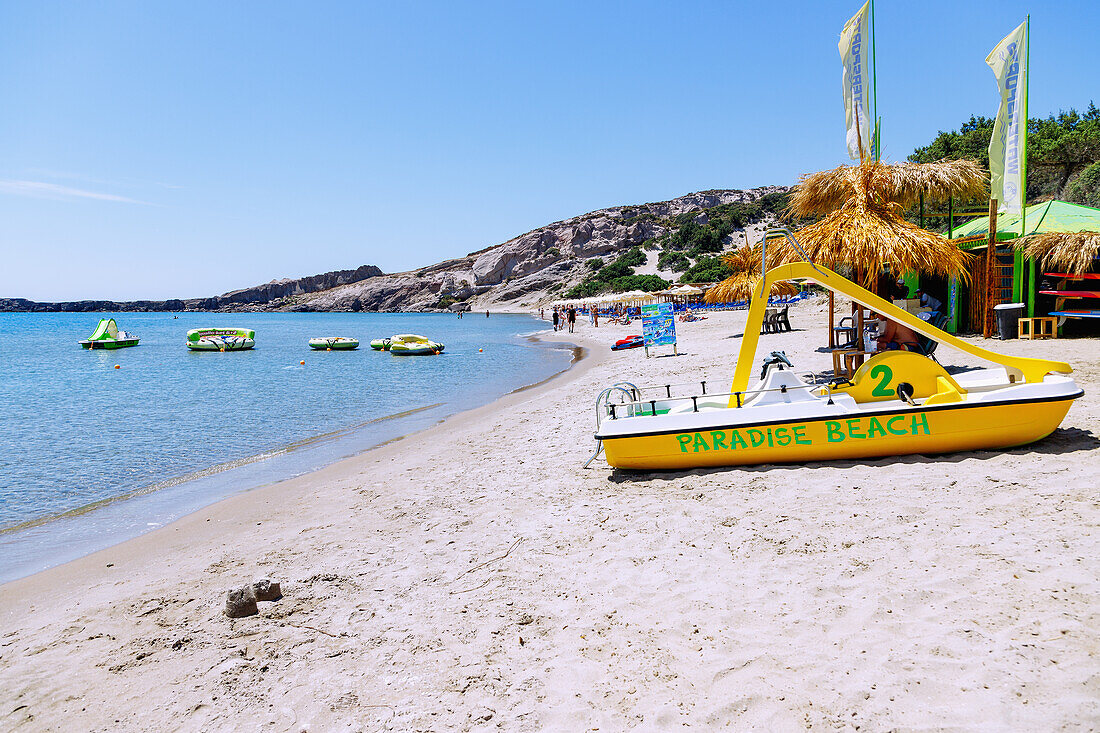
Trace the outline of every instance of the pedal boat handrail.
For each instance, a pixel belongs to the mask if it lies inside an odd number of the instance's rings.
[[[767,302],[767,294],[775,282],[799,278],[811,280],[834,292],[848,296],[854,301],[897,322],[902,323],[923,336],[974,356],[1004,366],[1012,382],[1040,383],[1047,373],[1071,374],[1073,370],[1066,362],[1001,354],[967,342],[934,326],[881,298],[824,266],[805,262],[796,262],[778,266],[766,272],[751,302],[731,390],[733,394],[745,392],[755,367],[755,358]]]
[[[616,409],[630,408],[632,413],[624,417],[657,416],[656,403],[682,402],[693,401],[693,412],[699,412],[698,400],[703,398],[730,397],[730,407],[740,408],[745,407],[746,398],[757,395],[769,393],[787,393],[804,389],[808,391],[823,390],[823,396],[828,396],[831,402],[833,385],[805,384],[801,386],[783,386],[775,388],[748,390],[738,392],[720,393],[706,393],[699,395],[687,395],[618,402],[604,402],[601,406],[607,408],[606,414],[612,419],[618,419],[623,416],[616,415]],[[613,387],[603,391],[608,393],[617,388]]]

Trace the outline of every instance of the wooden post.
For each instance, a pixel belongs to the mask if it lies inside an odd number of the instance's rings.
[[[856,348],[861,351],[864,351],[863,311],[863,306],[853,299],[852,302],[853,309],[852,313],[853,317],[853,321],[856,329]],[[856,268],[856,281],[862,288],[865,284],[864,281],[864,270],[862,266]]]
[[[989,207],[989,222],[988,241],[986,249],[986,261],[984,289],[983,338],[991,338],[994,326],[994,297],[997,268],[996,240],[998,200],[990,198]]]
[[[1030,318],[1035,316],[1035,300],[1037,281],[1036,263],[1034,259],[1028,259],[1028,270],[1027,295],[1026,299],[1027,315]]]
[[[834,294],[832,290],[828,290],[828,343],[830,349],[834,349],[836,345],[835,342],[834,319]]]

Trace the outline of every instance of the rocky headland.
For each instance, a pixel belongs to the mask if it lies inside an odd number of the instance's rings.
[[[49,303],[17,298],[0,298],[0,312],[99,312],[106,311],[151,312],[267,310],[276,310],[300,297],[354,283],[384,274],[376,265],[364,265],[356,269],[336,271],[294,279],[281,279],[211,297],[182,299],[125,301],[91,300]]]
[[[364,311],[420,311],[464,308],[506,310],[536,307],[559,297],[585,277],[593,259],[613,256],[639,246],[647,251],[647,262],[638,270],[675,280],[677,273],[659,267],[656,241],[689,221],[705,226],[710,210],[732,204],[754,204],[770,194],[784,194],[789,187],[768,186],[745,190],[707,190],[660,202],[610,207],[549,224],[483,250],[407,272],[385,274],[373,265],[307,277],[275,281],[213,297],[163,301],[39,303],[21,299],[0,299],[0,311]],[[727,250],[774,222],[774,213],[767,213],[762,219],[734,229],[725,235],[721,246]]]

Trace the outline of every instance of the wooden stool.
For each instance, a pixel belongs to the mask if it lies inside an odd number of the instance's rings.
[[[851,376],[864,362],[868,352],[858,350],[844,353],[845,371]]]
[[[1057,318],[1053,317],[1018,318],[1018,337],[1021,339],[1034,339],[1057,338]]]
[[[867,353],[860,350],[837,350],[832,352],[833,366],[833,373],[835,378],[845,377],[850,378],[858,367],[861,366]]]

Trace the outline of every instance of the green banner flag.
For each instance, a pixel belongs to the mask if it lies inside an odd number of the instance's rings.
[[[1001,101],[989,148],[991,179],[991,197],[999,200],[999,211],[1010,214],[1020,214],[1025,196],[1027,87],[1026,73],[1027,24],[1025,20],[991,51],[986,60],[997,78]]]
[[[838,47],[842,62],[842,90],[844,98],[847,146],[850,159],[861,160],[871,144],[871,140],[867,93],[870,88],[870,68],[867,62],[870,40],[868,29],[868,21],[870,13],[870,0],[853,16],[843,29]]]

